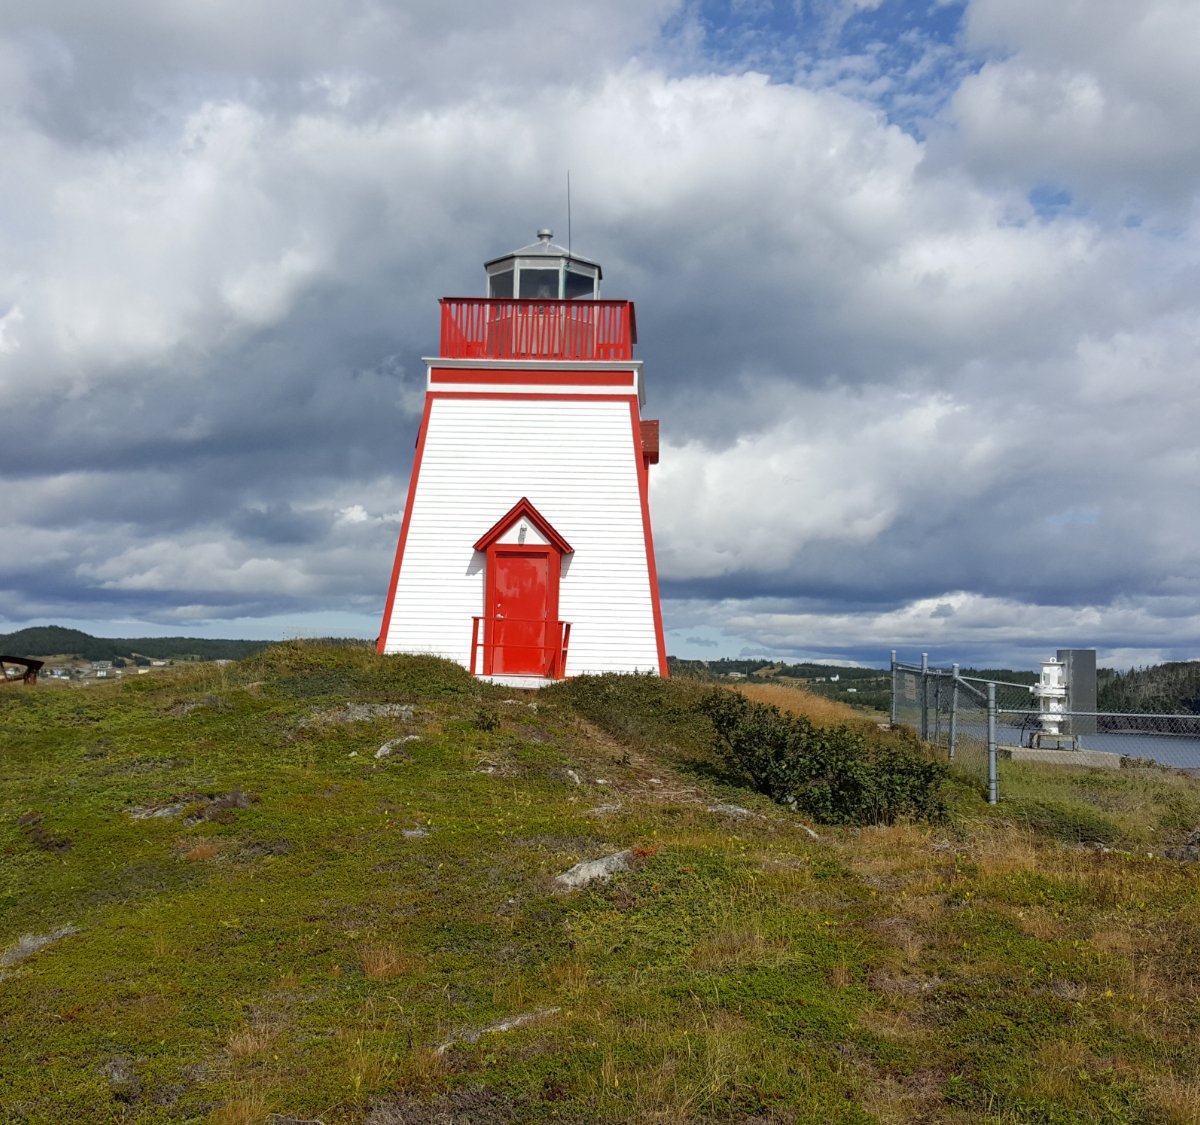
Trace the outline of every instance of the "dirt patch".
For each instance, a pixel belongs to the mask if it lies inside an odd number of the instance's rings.
[[[178,703],[169,709],[168,714],[177,717],[185,717],[200,709],[206,708],[218,711],[226,711],[231,710],[231,705],[226,701],[218,697],[211,696],[196,700],[189,700]]]
[[[236,811],[247,808],[258,801],[258,797],[235,788],[224,794],[205,794],[197,793],[175,794],[163,800],[124,810],[132,821],[174,817],[184,815],[183,823],[189,827],[204,821],[227,823],[232,820]]]
[[[53,833],[44,827],[42,813],[35,811],[31,811],[19,816],[17,822],[30,844],[40,850],[55,854],[63,854],[70,851],[73,845],[68,837]]]
[[[505,1125],[517,1119],[519,1104],[509,1098],[483,1088],[467,1088],[458,1090],[432,1101],[421,1101],[410,1095],[400,1095],[375,1103],[365,1120],[366,1125],[478,1125],[484,1121],[492,1125]]]
[[[107,1082],[114,1101],[133,1106],[139,1101],[142,1091],[142,1084],[130,1059],[124,1056],[114,1056],[101,1063],[98,1069]]]

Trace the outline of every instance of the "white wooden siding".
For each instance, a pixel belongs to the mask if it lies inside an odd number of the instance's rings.
[[[637,471],[640,450],[635,448],[629,401],[441,398],[432,402],[407,540],[385,641],[385,652],[432,652],[470,666],[471,616],[484,614],[484,557],[472,545],[524,495],[575,550],[563,559],[559,613],[572,627],[566,674],[611,671],[658,671],[659,664]]]

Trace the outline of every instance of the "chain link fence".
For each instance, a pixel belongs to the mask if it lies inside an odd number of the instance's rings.
[[[1028,685],[960,675],[959,666],[933,667],[923,655],[921,664],[902,662],[892,657],[891,723],[909,727],[930,745],[940,747],[955,769],[977,781],[992,804],[999,800],[1005,775],[1027,763],[1093,768],[1166,767],[1200,775],[1200,714],[1142,714],[1092,711],[1064,711],[1055,716],[1055,722],[1047,723]]]

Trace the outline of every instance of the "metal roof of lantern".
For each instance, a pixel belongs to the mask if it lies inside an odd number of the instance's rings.
[[[509,259],[534,257],[557,258],[595,268],[598,277],[602,277],[602,271],[599,263],[553,242],[554,232],[548,228],[542,228],[537,231],[537,241],[508,253],[484,262],[485,270]]]

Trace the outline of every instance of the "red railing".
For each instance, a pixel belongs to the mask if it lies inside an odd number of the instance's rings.
[[[522,300],[448,297],[441,299],[441,356],[450,358],[545,359],[582,360],[629,360],[636,340],[636,325],[632,301]]]
[[[483,675],[502,674],[539,676],[552,679],[564,679],[572,623],[559,621],[543,621],[473,616],[470,664],[471,675],[477,674],[478,656],[482,650]],[[544,644],[530,643],[523,640],[511,640],[504,634],[510,632],[518,638],[522,632],[536,633],[544,625]],[[522,626],[535,626],[532,630],[521,629]],[[482,639],[480,635],[481,622],[484,626]]]

